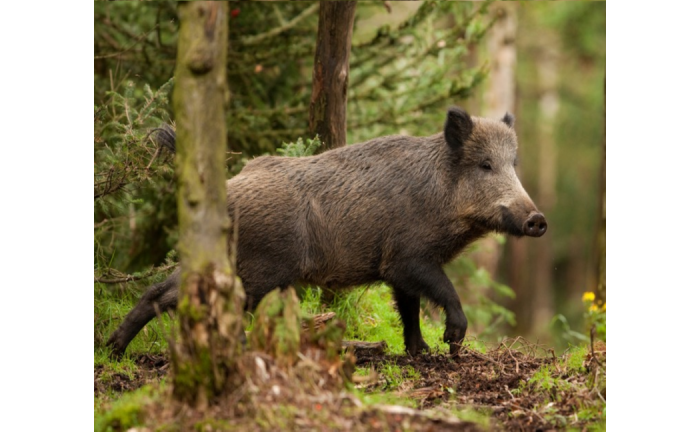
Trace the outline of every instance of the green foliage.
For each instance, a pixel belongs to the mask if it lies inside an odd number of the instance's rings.
[[[295,142],[282,143],[281,147],[275,150],[281,155],[288,157],[298,157],[313,156],[316,150],[321,146],[321,142],[317,134],[313,139],[307,139],[305,141],[301,137]]]
[[[173,81],[169,80],[154,92],[147,83],[138,92],[133,81],[126,82],[121,90],[108,91],[109,100],[95,109],[94,186],[95,210],[95,232],[94,236],[95,258],[95,270],[99,274],[111,267],[124,269],[139,268],[153,263],[153,256],[160,256],[158,261],[162,260],[175,242],[175,191],[173,180],[172,156],[169,151],[159,147],[154,139],[156,128],[169,119],[167,94],[172,90]]]
[[[584,315],[585,326],[589,329],[594,329],[596,338],[603,341],[606,341],[606,304],[600,301],[596,301],[594,293],[590,292],[586,292],[583,296],[582,300],[586,308]]]
[[[595,294],[592,292],[585,292],[582,297],[582,302],[584,309],[584,327],[587,334],[583,334],[579,332],[572,330],[565,316],[561,314],[556,315],[553,319],[551,325],[554,331],[559,333],[560,337],[573,344],[573,343],[582,341],[586,342],[590,340],[589,332],[593,329],[596,340],[606,341],[606,303],[595,300]]]
[[[438,132],[443,121],[445,109],[457,101],[464,100],[473,95],[475,89],[486,76],[486,67],[472,69],[464,67],[463,63],[454,60],[466,56],[469,44],[478,43],[490,25],[483,18],[490,1],[477,5],[471,2],[443,2],[427,1],[420,4],[419,8],[397,23],[380,25],[376,32],[356,32],[353,42],[350,66],[348,117],[348,143],[363,141],[379,136],[400,133],[419,135],[428,135]],[[375,17],[381,16],[380,5],[359,3],[357,15],[362,16],[364,8],[372,10]],[[448,17],[454,21],[448,23]]]
[[[588,337],[581,333],[572,329],[567,318],[562,314],[558,314],[553,317],[550,326],[555,334],[560,338],[564,340],[570,344],[574,344],[583,341],[587,341]]]

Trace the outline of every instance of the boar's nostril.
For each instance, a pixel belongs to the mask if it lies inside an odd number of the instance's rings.
[[[541,213],[536,212],[532,212],[527,219],[524,224],[523,229],[524,234],[528,236],[537,237],[542,236],[546,232],[547,228],[547,223],[544,217]]]

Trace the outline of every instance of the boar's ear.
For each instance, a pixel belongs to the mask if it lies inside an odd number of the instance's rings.
[[[508,127],[513,128],[515,120],[513,115],[508,112],[506,112],[506,113],[502,119],[502,120]]]
[[[447,113],[447,117],[444,128],[444,136],[447,143],[453,149],[461,148],[463,144],[468,140],[473,128],[473,124],[469,115],[463,110],[457,107],[451,107]]]

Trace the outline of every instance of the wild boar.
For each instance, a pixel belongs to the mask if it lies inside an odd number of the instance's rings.
[[[405,349],[411,356],[429,348],[421,334],[419,323],[420,298],[424,297],[445,309],[446,319],[444,338],[454,354],[465,337],[467,321],[457,294],[442,267],[473,241],[492,231],[519,236],[539,237],[547,231],[547,223],[522,186],[515,172],[517,145],[513,116],[507,113],[499,120],[472,117],[460,108],[450,108],[442,132],[427,137],[387,136],[333,150],[314,156],[297,158],[269,156],[255,158],[236,176],[227,181],[228,209],[232,219],[238,208],[239,239],[236,267],[247,295],[247,309],[252,310],[269,291],[295,283],[315,284],[334,290],[382,281],[392,287],[404,330]],[[168,279],[151,287],[108,341],[115,354],[122,354],[131,340],[156,313],[155,303],[160,311],[176,308],[180,273],[176,270]]]

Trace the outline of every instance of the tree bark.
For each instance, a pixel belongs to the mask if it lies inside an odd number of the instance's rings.
[[[602,152],[602,158],[600,175],[599,210],[599,217],[596,246],[597,250],[596,256],[597,272],[597,288],[598,296],[604,303],[606,300],[606,112],[605,108],[606,100],[606,85],[604,80],[603,129]]]
[[[171,353],[171,369],[174,376],[174,397],[199,409],[205,408],[212,399],[224,392],[231,383],[236,355],[240,353],[241,318],[244,293],[239,283],[235,283],[228,249],[231,224],[227,211],[225,156],[226,144],[226,131],[224,109],[227,97],[225,68],[228,31],[228,2],[184,2],[179,4],[180,27],[173,99],[177,130],[176,153],[178,185],[178,214],[180,238],[178,246],[181,262],[181,281],[179,306],[180,336]]]
[[[515,113],[515,81],[516,55],[515,36],[517,24],[515,5],[500,1],[493,10],[497,20],[487,35],[486,42],[490,67],[488,80],[486,84],[483,99],[484,104],[482,116],[496,120],[503,118],[506,112]],[[503,248],[493,236],[479,240],[477,250],[472,256],[478,268],[484,268],[495,280]],[[479,287],[469,287],[473,289]]]
[[[329,1],[321,2],[315,58],[313,72],[313,80],[309,116],[309,130],[312,135],[318,134],[322,142],[319,152],[346,145],[346,114],[347,94],[349,75],[349,59],[356,1]]]
[[[541,117],[538,133],[539,154],[538,175],[538,192],[536,200],[539,209],[546,215],[550,213],[555,206],[556,194],[556,171],[557,149],[554,139],[555,120],[559,110],[559,98],[557,86],[558,76],[558,56],[555,35],[552,35],[547,44],[543,46],[537,62],[538,79],[540,88],[539,109]],[[548,325],[554,314],[553,295],[553,266],[552,235],[546,235],[537,241],[536,247],[537,251],[533,256],[537,257],[534,263],[533,288],[532,295],[529,299],[532,310],[532,329],[536,332],[546,332]]]

